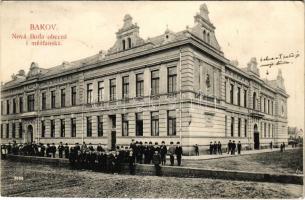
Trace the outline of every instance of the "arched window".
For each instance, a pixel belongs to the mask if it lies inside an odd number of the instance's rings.
[[[125,41],[125,40],[122,40],[122,46],[124,51],[126,48],[125,44],[126,46]]]
[[[204,29],[203,34],[203,40],[206,41],[206,31]]]
[[[131,38],[128,38],[128,48],[131,48]]]
[[[254,92],[253,95],[253,109],[256,109],[256,92]]]
[[[207,42],[210,43],[210,35],[211,34],[207,33]]]

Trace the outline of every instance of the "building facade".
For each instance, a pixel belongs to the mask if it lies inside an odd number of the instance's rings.
[[[275,80],[261,80],[256,61],[253,57],[245,68],[239,68],[236,63],[226,59],[215,37],[215,28],[209,19],[207,6],[203,4],[194,18],[195,22],[193,27],[188,27],[180,32],[173,32],[168,29],[161,35],[143,40],[139,34],[139,28],[130,15],[125,15],[123,26],[116,34],[116,43],[107,51],[101,51],[96,55],[76,61],[63,63],[50,69],[41,68],[37,63],[33,62],[27,74],[22,70],[12,76],[12,80],[1,86],[1,140],[3,144],[10,141],[25,142],[59,143],[60,141],[70,144],[85,142],[95,144],[101,143],[111,149],[117,145],[128,145],[132,139],[144,142],[181,142],[184,148],[184,154],[192,154],[194,144],[198,144],[201,150],[207,149],[210,141],[221,141],[224,145],[230,140],[240,141],[246,146],[256,149],[268,145],[271,141],[275,144],[287,141],[287,96],[281,71]]]

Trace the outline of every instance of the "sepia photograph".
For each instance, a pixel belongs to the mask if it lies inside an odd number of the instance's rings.
[[[1,197],[78,198],[94,198],[213,199],[304,199],[303,181],[304,89],[304,2],[300,1],[60,1],[2,1],[0,7],[1,150]]]

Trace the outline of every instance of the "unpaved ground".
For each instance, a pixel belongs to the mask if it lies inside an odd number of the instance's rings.
[[[259,172],[268,173],[274,173],[295,174],[297,169],[302,171],[303,167],[303,149],[294,149],[292,150],[288,150],[284,152],[272,152],[256,154],[229,157],[225,158],[206,160],[183,160],[182,166],[210,169],[219,169],[243,171]]]
[[[302,186],[290,184],[261,183],[253,182],[233,181],[209,179],[163,177],[147,176],[113,175],[87,171],[74,171],[67,169],[35,164],[13,162],[9,161],[2,161],[1,166],[1,196],[23,196],[27,197],[31,196],[40,197],[118,197],[125,198],[129,197],[148,198],[297,198],[301,196],[302,192]],[[25,180],[14,180],[14,177],[23,177]]]

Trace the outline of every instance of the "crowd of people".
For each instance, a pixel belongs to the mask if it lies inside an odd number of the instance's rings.
[[[235,155],[236,151],[237,151],[238,154],[242,154],[241,153],[242,146],[240,141],[236,144],[234,140],[232,142],[230,139],[227,145],[227,149],[226,150],[227,154]],[[214,143],[211,140],[209,147],[209,153],[210,155],[217,154],[222,155],[222,145],[220,141],[218,141],[218,144],[215,140]],[[195,146],[195,152],[197,156],[196,150],[196,148]],[[198,147],[197,148],[198,150]],[[199,153],[198,154],[199,156]]]
[[[179,141],[175,146],[173,142],[167,147],[163,140],[160,146],[156,141],[154,146],[152,142],[144,142],[144,143],[132,140],[131,144],[128,146],[117,146],[115,150],[110,150],[100,144],[99,143],[95,149],[91,143],[87,145],[84,141],[82,145],[76,142],[74,146],[69,147],[67,143],[64,145],[61,141],[57,148],[54,143],[45,145],[42,143],[34,143],[36,142],[21,144],[17,144],[16,141],[7,145],[1,145],[1,153],[3,159],[7,154],[31,156],[50,157],[56,158],[57,154],[59,158],[64,158],[69,159],[72,169],[89,169],[98,171],[102,171],[114,173],[120,173],[123,164],[128,164],[130,173],[134,175],[136,163],[143,164],[154,164],[155,166],[157,175],[161,175],[161,169],[160,165],[166,165],[166,156],[169,155],[170,159],[170,164],[172,167],[175,163],[175,156],[177,161],[177,165],[180,166],[183,152]]]

